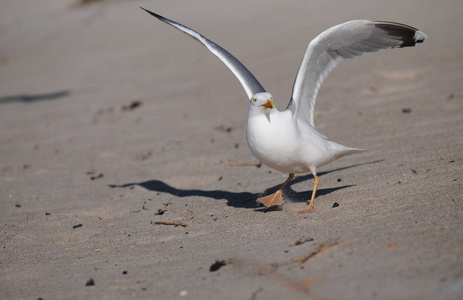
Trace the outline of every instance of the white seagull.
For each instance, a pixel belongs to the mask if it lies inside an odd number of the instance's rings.
[[[249,148],[259,161],[267,166],[290,175],[279,190],[272,194],[258,199],[266,208],[283,204],[282,193],[287,184],[291,181],[296,173],[312,173],[314,177],[313,191],[309,204],[300,214],[314,211],[314,200],[319,183],[317,168],[344,156],[364,151],[363,149],[350,148],[328,140],[326,136],[315,129],[314,122],[314,110],[317,94],[324,80],[340,61],[357,57],[369,52],[375,52],[385,49],[409,47],[424,41],[428,36],[415,28],[400,23],[381,21],[356,20],[337,25],[321,33],[309,43],[296,76],[289,104],[284,111],[279,111],[274,107],[272,95],[266,91],[249,70],[238,60],[226,50],[192,29],[143,8],[141,8],[151,15],[185,33],[205,46],[231,70],[243,86],[249,100],[249,108],[246,135]]]

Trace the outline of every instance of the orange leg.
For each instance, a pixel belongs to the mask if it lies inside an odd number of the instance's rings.
[[[290,181],[294,178],[294,174],[290,173],[287,179],[280,188],[279,190],[278,190],[274,193],[270,195],[257,199],[257,202],[261,203],[267,208],[278,205],[283,205],[282,194],[282,193],[284,189]]]
[[[314,203],[314,201],[318,186],[320,181],[318,176],[315,175],[314,178],[314,185],[311,199],[309,203],[308,207],[303,210],[299,211],[298,214],[302,214],[306,213],[313,212],[315,208]]]

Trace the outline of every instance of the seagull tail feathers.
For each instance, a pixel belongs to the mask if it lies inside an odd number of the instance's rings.
[[[359,153],[366,151],[365,149],[353,148],[344,146],[330,141],[331,143],[332,148],[334,152],[334,160],[341,158],[341,157],[354,154]]]

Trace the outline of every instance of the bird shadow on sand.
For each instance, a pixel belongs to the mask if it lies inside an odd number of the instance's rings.
[[[123,185],[108,185],[112,188],[129,188],[136,185],[140,186],[150,191],[155,191],[161,193],[166,193],[179,198],[197,196],[220,200],[224,199],[227,200],[227,205],[235,207],[246,208],[258,208],[262,206],[255,201],[258,197],[270,194],[276,191],[282,185],[280,184],[276,185],[267,189],[263,193],[237,192],[232,192],[221,190],[180,189],[169,185],[159,180],[150,180],[144,182],[121,184]],[[293,179],[288,185],[285,190],[285,198],[292,202],[305,202],[309,200],[312,192],[311,190],[301,192],[297,192],[292,189],[292,185],[314,178],[312,174],[308,174],[303,176],[299,176]],[[354,186],[355,185],[346,185],[330,188],[318,187],[317,196],[326,195],[336,191]],[[363,163],[349,166],[318,173],[319,176],[330,173],[364,165],[379,163],[385,160],[378,160],[371,162]]]
[[[39,94],[24,94],[2,97],[0,97],[0,104],[16,102],[21,102],[30,103],[47,100],[53,100],[65,97],[70,96],[71,92],[72,91],[66,90],[61,90],[63,91],[51,92],[53,93]]]

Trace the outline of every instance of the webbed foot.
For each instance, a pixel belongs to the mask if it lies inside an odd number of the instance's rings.
[[[257,203],[258,202],[262,204],[267,208],[274,206],[281,205],[283,205],[282,192],[283,191],[279,190],[274,193],[270,195],[257,199]]]

